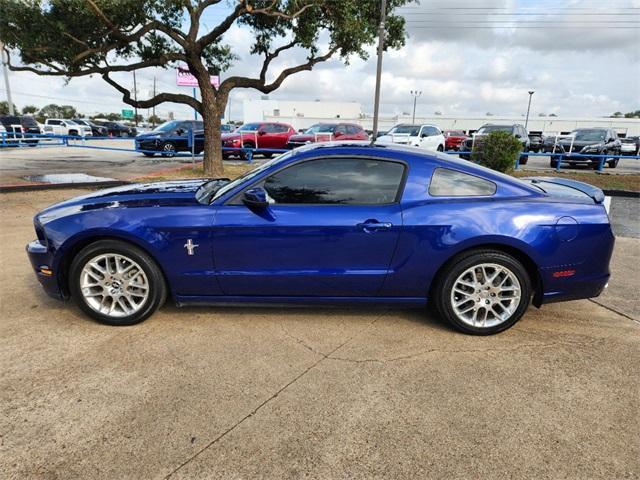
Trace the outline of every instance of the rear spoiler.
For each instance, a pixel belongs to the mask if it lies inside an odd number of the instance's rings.
[[[522,179],[530,181],[534,184],[542,184],[546,183],[559,185],[577,190],[587,195],[593,199],[595,203],[602,204],[605,200],[604,192],[600,189],[592,185],[582,182],[574,180],[556,177],[526,177]]]

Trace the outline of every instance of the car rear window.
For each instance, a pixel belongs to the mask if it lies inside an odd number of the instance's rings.
[[[432,196],[445,196],[449,197],[466,196],[489,196],[495,194],[497,186],[492,182],[476,176],[457,171],[444,168],[437,168],[433,173],[429,187],[429,194]]]

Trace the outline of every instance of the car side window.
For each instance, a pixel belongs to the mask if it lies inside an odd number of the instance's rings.
[[[465,196],[490,196],[495,194],[497,186],[492,182],[470,174],[444,168],[438,168],[434,170],[429,187],[429,194],[432,196],[444,196],[448,197]]]
[[[346,134],[347,132],[346,126],[344,125],[338,125],[335,129],[334,133]]]
[[[269,177],[263,182],[263,186],[275,204],[377,205],[388,204],[398,201],[405,169],[405,165],[401,163],[381,160],[353,158],[328,158],[311,160],[285,168]]]

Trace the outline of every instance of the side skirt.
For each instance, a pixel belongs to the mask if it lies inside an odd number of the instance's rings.
[[[397,306],[417,308],[426,306],[427,301],[426,297],[337,297],[261,296],[176,296],[176,303],[178,307],[187,306],[254,306],[279,307],[302,306],[316,306],[320,305],[329,306]]]

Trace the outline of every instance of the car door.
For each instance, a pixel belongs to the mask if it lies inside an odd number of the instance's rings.
[[[434,127],[426,126],[422,128],[421,134],[420,145],[423,148],[431,150],[436,150],[438,146],[440,138],[438,134],[438,130]]]
[[[247,188],[263,187],[270,197],[270,206],[258,209],[244,205],[241,192],[216,210],[212,239],[215,267],[221,288],[226,295],[277,296],[349,296],[360,297],[377,295],[387,273],[402,225],[402,218],[399,200],[407,167],[401,162],[363,158],[328,157],[308,159],[283,168]]]

